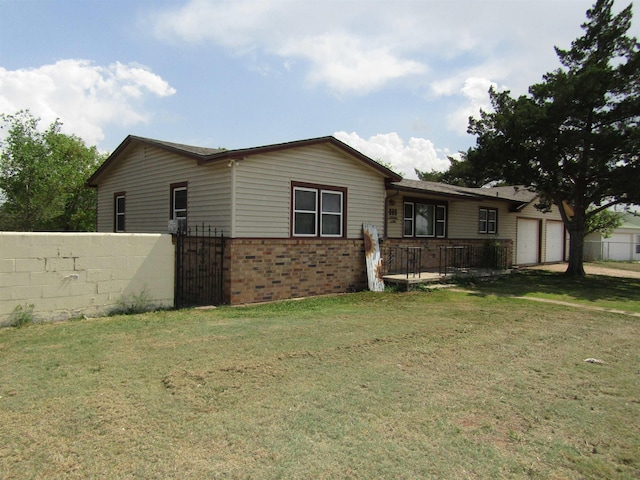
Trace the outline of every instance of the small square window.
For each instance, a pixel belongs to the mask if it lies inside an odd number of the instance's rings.
[[[497,209],[493,208],[483,208],[485,207],[479,209],[479,233],[493,234],[497,233],[497,225],[498,213]]]

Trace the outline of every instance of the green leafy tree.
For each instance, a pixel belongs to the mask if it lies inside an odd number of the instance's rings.
[[[609,238],[616,229],[621,226],[623,222],[621,214],[611,210],[605,209],[587,217],[587,224],[585,234],[586,235],[597,232],[602,234],[604,238]]]
[[[547,209],[554,204],[558,206],[570,237],[569,265],[567,271],[569,275],[584,276],[583,260],[584,238],[591,218],[613,205],[621,203],[640,204],[640,158],[640,51],[638,41],[626,35],[631,25],[632,12],[631,4],[616,15],[612,14],[613,0],[598,0],[587,12],[587,21],[582,26],[584,35],[573,41],[570,50],[555,49],[562,67],[543,76],[543,82],[530,86],[528,94],[513,99],[508,91],[502,92],[491,89],[489,93],[493,112],[481,112],[480,119],[470,119],[469,133],[477,135],[476,145],[467,156],[470,167],[480,169],[494,179],[514,185],[523,185],[540,195],[540,209]],[[564,201],[571,209],[562,208]]]
[[[61,122],[55,120],[44,133],[37,128],[39,120],[33,117],[29,111],[21,111],[13,115],[0,115],[7,132],[5,137],[0,144],[0,189],[4,200],[0,207],[0,229],[23,231],[95,231],[96,196],[93,190],[85,187],[85,181],[104,158],[95,147],[87,147],[80,138],[60,133]]]
[[[415,172],[419,179],[419,180],[423,181],[438,182],[443,182],[443,176],[445,172],[439,171],[433,169],[429,171],[421,171],[417,169],[414,169]]]

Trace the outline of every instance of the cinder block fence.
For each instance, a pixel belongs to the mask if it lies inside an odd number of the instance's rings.
[[[174,248],[171,235],[165,234],[47,233],[0,232],[0,326],[9,323],[16,307],[33,305],[33,315],[36,320],[53,321],[84,316],[94,316],[104,314],[133,298],[141,299],[160,307],[172,307],[174,298]]]

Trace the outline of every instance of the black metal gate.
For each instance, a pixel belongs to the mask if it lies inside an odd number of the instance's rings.
[[[225,240],[223,232],[203,225],[195,228],[180,229],[176,235],[175,308],[216,305],[224,303],[223,293]]]

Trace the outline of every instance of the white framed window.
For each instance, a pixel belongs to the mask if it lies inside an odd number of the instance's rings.
[[[446,205],[434,203],[425,203],[424,202],[404,202],[403,235],[406,237],[413,237],[442,238],[446,237]]]
[[[188,186],[186,182],[183,182],[170,185],[170,210],[171,220],[178,220],[181,229],[185,229],[187,224],[188,204]]]
[[[444,238],[446,235],[446,205],[436,205],[436,218],[435,222],[436,232],[436,237],[440,238]]]
[[[318,200],[318,193],[316,189],[296,187],[294,189],[294,201],[293,199],[294,209],[293,230],[295,236],[317,236],[317,222]]]
[[[497,233],[497,228],[498,210],[494,208],[489,208],[481,207],[479,210],[479,233],[488,234],[493,234]]]
[[[321,190],[321,236],[325,236],[342,237],[343,233],[343,192],[337,191]]]
[[[405,202],[403,212],[404,210],[403,219],[403,236],[414,236],[414,204],[410,202]]]
[[[306,237],[334,237],[339,238],[344,236],[346,189],[335,187],[319,186],[293,183],[292,188],[292,228],[293,236]]]
[[[119,192],[114,194],[114,232],[125,232],[126,225],[125,221],[125,217],[126,197],[124,192]]]

